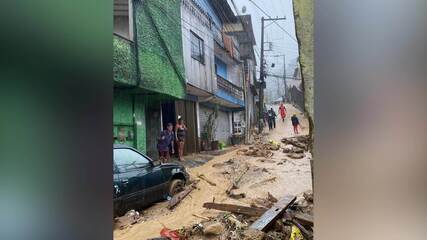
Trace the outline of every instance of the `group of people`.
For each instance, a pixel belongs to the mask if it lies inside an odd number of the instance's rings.
[[[269,130],[276,128],[276,119],[277,115],[273,109],[272,107],[270,110],[264,111],[264,125],[268,124]],[[298,134],[298,128],[300,124],[299,121],[298,117],[294,113],[291,118],[291,120],[293,127],[294,134]],[[280,115],[282,121],[284,123],[287,112],[285,105],[282,102],[279,107],[278,111]]]
[[[178,152],[178,160],[183,162],[184,149],[184,145],[187,128],[184,123],[181,116],[178,116],[178,121],[175,127],[175,131],[172,123],[168,123],[166,129],[161,132],[159,137],[157,146],[159,154],[159,158],[161,162],[166,162],[170,160],[171,154],[175,154],[175,144],[177,144]]]

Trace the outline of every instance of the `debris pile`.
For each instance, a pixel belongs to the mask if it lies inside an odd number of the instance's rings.
[[[262,143],[258,141],[252,146],[251,146],[247,149],[242,149],[238,151],[238,154],[242,154],[248,156],[257,157],[261,157],[270,158],[274,155],[272,151],[276,151],[280,149],[280,143],[277,143],[273,141],[269,141],[269,143]]]
[[[141,221],[141,217],[139,212],[134,210],[129,210],[126,214],[120,217],[116,217],[114,220],[114,227],[122,230],[127,228]]]
[[[304,193],[298,197],[287,195],[279,199],[268,193],[267,197],[263,199],[254,199],[252,206],[247,206],[223,203],[207,202],[202,206],[208,209],[214,209],[222,211],[214,218],[208,218],[201,216],[202,221],[191,226],[174,231],[180,238],[168,238],[171,239],[242,239],[274,240],[283,239],[290,240],[303,239],[308,240],[313,239],[313,218],[312,214],[313,204],[313,193],[310,191]]]
[[[293,159],[300,159],[305,157],[305,156],[304,152],[308,150],[308,147],[310,143],[310,139],[309,136],[299,136],[297,137],[285,138],[281,139],[282,143],[286,144],[283,148],[283,153],[286,153],[286,156]]]
[[[288,145],[292,145],[298,148],[304,149],[306,152],[308,149],[308,147],[310,143],[310,137],[308,136],[299,136],[295,137],[285,138],[281,139],[281,142]]]

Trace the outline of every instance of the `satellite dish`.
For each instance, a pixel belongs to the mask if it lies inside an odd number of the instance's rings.
[[[243,6],[242,9],[242,13],[246,13],[246,6]]]

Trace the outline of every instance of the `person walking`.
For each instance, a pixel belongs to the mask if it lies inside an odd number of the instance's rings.
[[[183,122],[182,117],[180,116],[178,116],[178,123],[177,123],[175,128],[176,138],[178,146],[178,159],[179,161],[183,161],[184,149],[184,144],[187,128]]]
[[[268,120],[269,130],[273,129],[274,127],[275,129],[275,122],[276,114],[273,109],[272,107],[269,111],[268,109]]]
[[[159,158],[162,163],[168,162],[170,159],[170,150],[173,155],[174,153],[174,143],[175,135],[173,131],[173,125],[172,123],[168,123],[166,129],[161,132],[159,137],[158,140],[157,148],[159,152]]]
[[[272,107],[270,110],[271,115],[272,127],[275,128],[276,128],[276,119],[277,115],[273,109]]]
[[[281,116],[282,122],[284,122],[286,115],[287,110],[286,109],[284,104],[282,103],[284,102],[282,102],[279,108],[279,112]]]
[[[269,121],[268,111],[264,110],[263,115],[264,126],[268,126],[266,125],[270,122]]]
[[[293,114],[293,116],[291,118],[292,123],[294,132],[294,134],[298,134],[298,126],[300,125],[299,120],[296,115],[297,114]]]

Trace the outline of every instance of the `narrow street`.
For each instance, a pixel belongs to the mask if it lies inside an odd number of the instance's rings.
[[[136,240],[157,237],[164,226],[171,229],[177,229],[197,223],[202,220],[200,216],[207,218],[217,216],[220,211],[216,210],[203,208],[203,203],[208,202],[239,204],[249,206],[260,198],[266,198],[268,192],[278,199],[286,194],[300,195],[307,190],[311,190],[310,153],[305,152],[305,157],[298,159],[289,158],[282,150],[285,144],[280,142],[281,138],[294,136],[290,119],[291,115],[295,113],[300,119],[302,127],[300,136],[308,134],[308,122],[298,110],[288,103],[286,107],[288,111],[285,122],[277,121],[275,130],[265,130],[261,141],[267,143],[271,140],[280,144],[280,150],[273,151],[273,156],[259,157],[247,156],[243,154],[250,146],[246,145],[239,146],[234,150],[213,158],[203,165],[188,169],[192,179],[200,179],[195,189],[172,211],[167,208],[167,201],[156,204],[140,212],[142,221],[121,230],[117,228],[114,231],[114,240]],[[230,198],[225,192],[232,178],[242,169],[248,167],[249,170],[242,177],[236,193],[244,193],[246,197],[239,199]],[[201,174],[215,184],[215,186],[198,177]],[[277,113],[278,106],[272,106]]]

